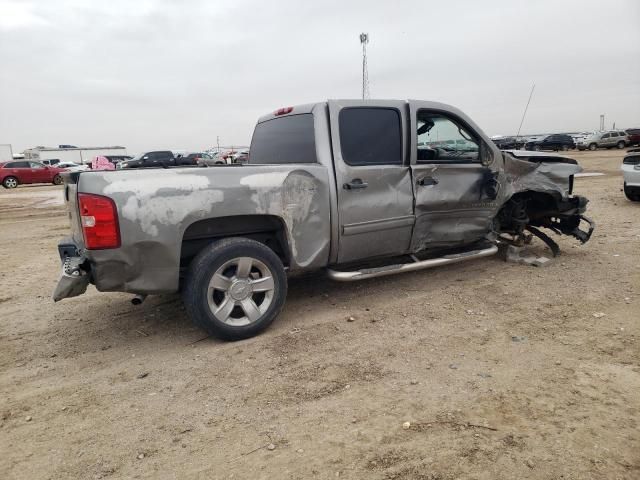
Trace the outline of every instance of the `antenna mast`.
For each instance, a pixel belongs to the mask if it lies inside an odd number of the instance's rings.
[[[367,63],[367,59],[366,46],[369,41],[369,37],[368,33],[361,33],[359,37],[362,45],[362,53],[363,57],[362,62],[362,99],[368,99],[370,94],[369,93],[368,68]]]
[[[518,138],[519,138],[521,129],[522,126],[532,97],[535,88],[535,84],[533,84],[526,106],[524,110],[520,125],[516,136],[516,142]]]

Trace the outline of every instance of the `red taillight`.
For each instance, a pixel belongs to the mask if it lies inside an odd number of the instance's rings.
[[[103,249],[118,248],[120,245],[120,235],[118,221],[117,210],[114,202],[109,198],[98,195],[78,193],[80,215],[85,247],[88,249]]]
[[[279,116],[279,115],[283,115],[291,113],[293,111],[293,107],[283,107],[274,112],[274,115]]]

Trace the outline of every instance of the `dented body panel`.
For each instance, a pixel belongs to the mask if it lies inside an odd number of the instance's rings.
[[[56,300],[83,293],[89,280],[99,291],[120,291],[146,295],[178,291],[182,271],[199,248],[224,236],[247,235],[268,243],[271,233],[282,237],[282,245],[276,247],[291,274],[390,257],[472,246],[481,241],[494,243],[503,232],[517,238],[529,227],[547,227],[558,233],[570,234],[584,242],[591,235],[578,229],[587,200],[572,196],[573,175],[582,170],[575,161],[562,156],[532,152],[501,152],[469,117],[453,107],[435,102],[337,100],[295,107],[289,115],[313,115],[315,162],[185,168],[96,171],[65,174],[65,197],[70,214],[72,239],[61,242],[60,255],[67,266],[55,295]],[[401,155],[393,165],[354,165],[342,156],[340,120],[343,109],[374,108],[397,111],[401,124]],[[77,195],[81,193],[107,197],[115,203],[121,243],[118,248],[95,250],[85,248]],[[468,142],[478,147],[451,159],[446,148],[427,146],[430,157],[425,160],[420,141],[421,117],[443,114],[469,133]],[[278,121],[278,113],[263,116],[258,123]]]
[[[222,168],[198,168],[92,172],[79,176],[77,189],[82,192],[108,196],[117,204],[122,244],[119,249],[99,250],[84,250],[83,254],[90,262],[95,286],[102,291],[121,291],[147,294],[176,291],[178,287],[181,248],[184,233],[188,227],[199,220],[249,214],[278,216],[285,224],[292,270],[320,268],[328,263],[330,244],[329,180],[327,169],[320,165],[310,165],[302,169],[280,166]],[[76,239],[82,250],[81,238]]]

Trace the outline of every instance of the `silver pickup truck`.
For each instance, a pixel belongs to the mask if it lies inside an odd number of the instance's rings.
[[[324,269],[334,281],[352,281],[443,265],[496,254],[498,243],[523,244],[536,235],[557,251],[557,246],[539,227],[587,241],[593,230],[593,222],[583,216],[588,199],[572,195],[574,174],[582,170],[574,160],[553,154],[499,150],[472,120],[452,106],[428,101],[334,100],[285,108],[260,118],[254,130],[248,164],[197,168],[173,168],[65,173],[64,195],[70,215],[72,235],[58,244],[64,270],[53,297],[56,301],[84,293],[90,282],[99,290],[135,293],[134,302],[140,303],[146,295],[181,291],[190,318],[212,335],[227,339],[247,338],[266,328],[282,310],[287,290],[287,276]],[[584,220],[589,229],[580,230]]]

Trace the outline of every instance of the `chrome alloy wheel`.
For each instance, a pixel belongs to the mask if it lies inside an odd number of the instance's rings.
[[[275,285],[272,273],[266,265],[259,260],[249,257],[238,257],[228,261],[218,268],[209,282],[207,299],[210,310],[219,321],[234,326],[245,326],[257,321],[269,308],[274,298]]]

